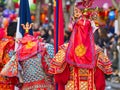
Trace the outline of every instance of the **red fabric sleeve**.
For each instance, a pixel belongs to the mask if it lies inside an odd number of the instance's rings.
[[[94,75],[94,79],[96,90],[105,90],[105,84],[106,86],[105,81],[104,73],[101,71],[103,70],[101,70],[97,67]]]
[[[70,76],[69,65],[67,65],[65,69],[62,73],[58,74],[57,74],[54,76],[55,80],[55,81],[58,85],[58,90],[65,90],[65,85],[67,84],[67,80],[68,81]]]
[[[42,58],[41,59],[42,66],[45,72],[48,73],[48,66],[46,60],[45,62],[45,57],[47,54],[46,50],[44,49],[42,53],[41,54]]]

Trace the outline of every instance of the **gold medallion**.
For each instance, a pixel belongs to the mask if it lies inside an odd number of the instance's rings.
[[[86,53],[86,47],[82,44],[78,45],[75,49],[75,52],[76,56],[81,57]]]
[[[26,44],[26,49],[29,49],[36,45],[36,43],[34,42],[28,41],[27,46]]]

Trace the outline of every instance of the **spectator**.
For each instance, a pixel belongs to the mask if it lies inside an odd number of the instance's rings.
[[[43,40],[45,43],[48,37],[48,33],[46,29],[41,29],[40,31],[41,37],[45,40]]]
[[[54,36],[53,33],[53,29],[49,29],[48,32],[48,37],[46,41],[48,43],[54,44],[52,43],[54,43],[53,36]]]

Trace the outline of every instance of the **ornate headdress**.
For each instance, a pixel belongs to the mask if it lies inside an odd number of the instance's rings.
[[[90,7],[91,7],[94,0],[76,0],[75,3],[75,7],[76,9],[73,10],[77,10],[76,13],[77,12],[76,14],[75,12],[74,15],[75,17],[76,15],[77,14],[77,16],[79,16],[78,13],[78,11],[77,13],[78,9],[77,11],[78,8],[79,9],[80,6],[85,8],[81,11],[83,16],[84,16],[91,19],[95,19],[97,15],[97,12],[98,8],[96,8],[92,11],[91,9],[90,11]],[[80,12],[80,14],[81,14],[81,13]]]

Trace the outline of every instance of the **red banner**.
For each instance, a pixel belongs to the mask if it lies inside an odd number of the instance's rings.
[[[55,2],[57,1],[55,0],[54,1],[54,44],[55,54],[57,51],[58,46],[62,45],[64,42],[64,26],[63,15],[62,4],[62,0],[57,0],[59,2]],[[57,7],[55,6],[58,5]]]
[[[59,12],[58,17],[58,22],[59,20],[58,25],[58,32],[59,30],[58,35],[58,44],[59,46],[63,44],[64,42],[64,22],[63,18],[64,18],[62,6],[62,0],[58,0],[59,1],[58,4],[59,10],[58,14]]]

